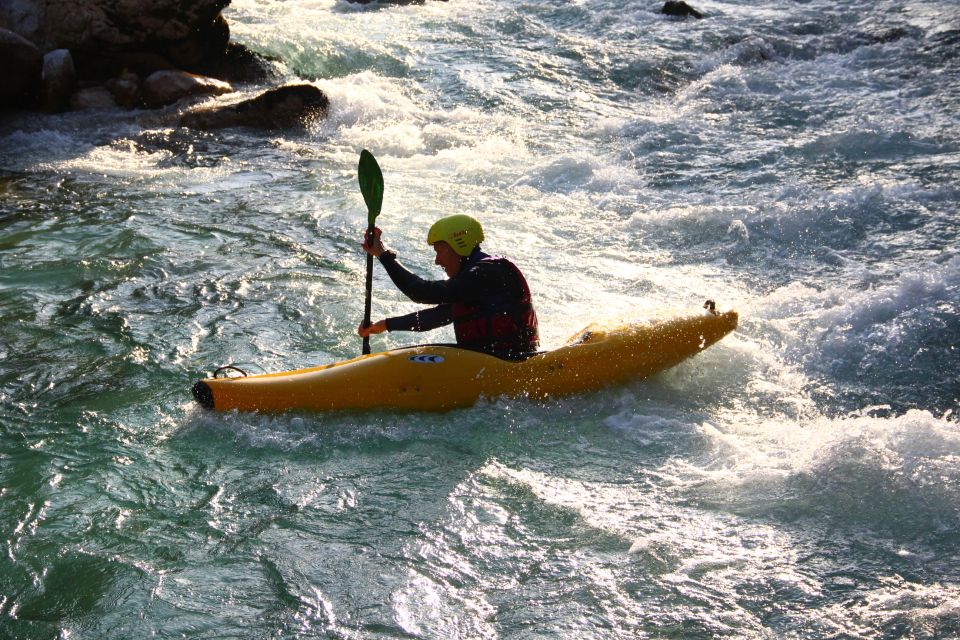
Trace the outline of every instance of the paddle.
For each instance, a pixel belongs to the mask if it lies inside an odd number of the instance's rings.
[[[374,156],[364,148],[360,155],[358,167],[358,180],[361,191],[368,210],[368,227],[366,233],[367,243],[373,243],[375,220],[380,213],[382,204],[384,183],[381,170]],[[371,311],[373,264],[373,256],[367,253],[366,272],[364,321],[364,326],[369,326],[371,322]],[[362,355],[370,354],[369,337],[363,337]]]

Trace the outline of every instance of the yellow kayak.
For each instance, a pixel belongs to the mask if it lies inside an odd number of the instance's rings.
[[[367,355],[333,364],[283,372],[241,377],[210,378],[195,383],[193,396],[204,407],[222,410],[277,412],[292,410],[351,410],[382,409],[442,411],[471,406],[482,398],[517,397],[545,399],[593,390],[651,376],[673,366],[709,347],[735,329],[739,318],[735,310],[724,313],[699,315],[649,324],[626,325],[610,329],[587,327],[560,348],[516,362],[450,345],[420,345]]]

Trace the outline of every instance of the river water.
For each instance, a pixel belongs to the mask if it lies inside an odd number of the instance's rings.
[[[46,116],[6,114],[0,125],[0,600],[0,638],[943,638],[960,636],[960,232],[960,18],[950,0],[820,0],[767,4],[736,0],[694,2],[709,17],[684,21],[658,15],[659,3],[556,0],[451,2],[402,7],[317,1],[237,0],[225,11],[235,40],[281,61],[286,79],[313,82],[331,97],[329,117],[302,132],[194,131],[164,127],[149,114],[105,111]],[[546,403],[498,400],[445,414],[208,414],[192,404],[188,388],[220,364],[271,372],[357,356],[365,262],[358,243],[366,220],[355,167],[363,147],[376,154],[385,175],[384,238],[413,270],[440,279],[424,234],[431,221],[450,212],[474,213],[487,227],[486,249],[514,258],[533,288],[545,347],[555,347],[589,322],[643,321],[699,311],[706,297],[742,314],[738,331],[696,358],[652,380]],[[377,267],[374,318],[414,310]],[[441,332],[375,336],[374,349],[453,338]]]

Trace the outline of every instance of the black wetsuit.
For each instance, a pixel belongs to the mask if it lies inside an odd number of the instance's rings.
[[[437,305],[431,308],[386,320],[387,330],[426,331],[454,323],[459,345],[510,358],[523,358],[536,352],[538,345],[537,321],[526,282],[519,270],[506,259],[496,258],[476,249],[463,263],[457,275],[447,280],[432,281],[423,279],[406,269],[392,252],[384,252],[379,260],[397,287],[414,302]],[[505,318],[510,321],[491,324],[491,319]]]

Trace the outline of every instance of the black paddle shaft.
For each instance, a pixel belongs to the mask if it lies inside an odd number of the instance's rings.
[[[368,225],[365,238],[368,246],[372,246],[374,239],[375,218],[381,213],[383,190],[383,179],[381,170],[374,156],[368,150],[362,150],[358,166],[358,179],[361,191],[368,210]],[[371,323],[371,313],[373,266],[373,256],[368,252],[366,266],[365,298],[364,315],[364,327],[369,327]],[[362,355],[370,354],[370,347],[369,336],[363,338]]]
[[[371,323],[372,285],[373,277],[374,256],[367,253],[366,260],[365,302],[364,311],[364,326],[369,327]],[[362,353],[364,355],[370,354],[371,350],[369,335],[363,338]],[[373,226],[367,229],[367,242],[370,243],[373,236]]]

